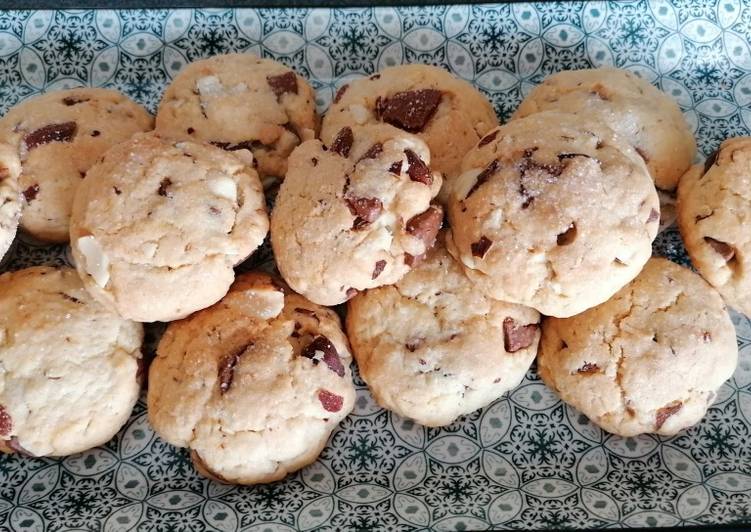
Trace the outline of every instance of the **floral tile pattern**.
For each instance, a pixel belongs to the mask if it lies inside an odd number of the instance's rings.
[[[654,436],[620,438],[603,433],[577,412],[559,402],[531,369],[521,386],[489,406],[444,429],[427,429],[378,409],[360,380],[355,412],[340,425],[318,462],[281,482],[252,488],[224,486],[204,480],[193,471],[187,454],[159,440],[149,428],[142,401],[121,433],[104,447],[62,459],[27,459],[16,456],[0,456],[0,530],[307,530],[311,529],[448,530],[708,525],[751,521],[751,319],[734,314],[741,354],[740,366],[703,422],[671,439]],[[80,85],[114,87],[155,111],[165,84],[189,61],[228,51],[246,51],[281,60],[312,80],[323,111],[343,80],[403,62],[424,62],[445,67],[485,91],[504,120],[512,113],[521,98],[548,74],[563,69],[607,65],[630,68],[668,92],[679,102],[705,154],[727,136],[748,134],[751,124],[751,6],[739,0],[657,1],[515,4],[470,6],[358,9],[63,11],[0,11],[0,114],[25,97],[47,90]],[[71,263],[65,246],[42,246],[21,235],[0,270],[45,263]],[[671,229],[657,238],[655,252],[688,264],[677,230]],[[264,248],[242,267],[271,267],[270,249]]]

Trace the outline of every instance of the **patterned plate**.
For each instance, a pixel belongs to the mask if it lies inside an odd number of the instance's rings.
[[[751,320],[735,314],[741,364],[702,423],[672,438],[646,436],[625,439],[604,434],[575,411],[561,404],[532,371],[518,388],[489,407],[443,429],[427,429],[378,409],[360,381],[355,412],[342,423],[317,463],[279,483],[251,488],[229,487],[203,480],[192,469],[187,454],[157,439],[147,424],[144,403],[139,403],[126,427],[107,446],[64,459],[0,458],[0,530],[195,530],[384,529],[388,530],[662,526],[751,522]],[[115,87],[154,110],[165,85],[188,61],[228,51],[247,51],[283,61],[310,79],[318,91],[318,105],[324,110],[341,81],[404,62],[423,62],[447,67],[485,92],[505,119],[531,87],[550,73],[563,69],[613,64],[633,70],[668,92],[680,103],[704,153],[713,150],[724,137],[747,134],[751,123],[751,7],[738,0],[655,2],[552,3],[448,7],[340,9],[0,12],[0,113],[21,99],[45,90],[80,85]],[[43,247],[21,236],[2,269],[14,269],[33,264],[71,262],[65,247]],[[678,232],[671,228],[656,241],[655,251],[687,265]],[[254,257],[254,265],[269,265],[269,249]]]

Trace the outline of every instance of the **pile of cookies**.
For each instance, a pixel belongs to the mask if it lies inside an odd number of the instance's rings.
[[[156,432],[171,444],[189,448],[196,469],[221,482],[249,484],[277,480],[315,460],[336,426],[354,408],[353,360],[380,406],[429,426],[442,426],[493,401],[518,384],[536,359],[542,380],[595,423],[614,434],[672,434],[699,421],[738,361],[735,333],[724,303],[751,314],[751,282],[747,273],[751,242],[751,139],[729,139],[704,166],[691,166],[697,146],[675,102],[632,73],[615,69],[571,71],[552,75],[527,96],[510,122],[500,126],[490,103],[478,90],[439,68],[421,65],[397,66],[341,86],[321,124],[309,83],[283,64],[246,54],[230,54],[188,64],[167,89],[154,122],[144,109],[109,89],[77,89],[54,92],[21,103],[0,120],[0,253],[6,253],[18,226],[40,241],[69,242],[77,269],[38,267],[0,275],[0,449],[35,456],[71,454],[104,443],[120,429],[137,399],[144,374],[142,322],[169,322],[148,372],[148,416]],[[675,212],[690,255],[701,275],[650,254],[659,228],[672,222]],[[257,272],[235,275],[235,268],[257,249],[269,233],[279,275]],[[332,306],[347,302],[346,332]],[[266,199],[279,189],[269,215]]]

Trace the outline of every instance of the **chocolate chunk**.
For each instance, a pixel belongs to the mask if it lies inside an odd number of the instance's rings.
[[[186,131],[188,132],[186,133],[190,135],[194,134],[195,130],[193,127],[188,127]]]
[[[3,405],[0,405],[0,437],[4,437],[10,435],[13,426],[12,419],[8,412],[6,410]]]
[[[40,189],[39,185],[35,183],[23,191],[23,195],[27,203],[29,203],[35,199]]]
[[[650,159],[645,150],[639,147],[635,146],[635,150],[643,160],[645,163],[649,163]]]
[[[478,174],[477,179],[475,183],[470,189],[465,197],[466,200],[468,198],[482,185],[493,175],[499,170],[500,166],[499,160],[493,160]]]
[[[652,208],[648,217],[646,221],[646,223],[651,223],[659,220],[660,216],[659,212],[656,209]]]
[[[358,294],[358,290],[352,287],[351,287],[347,289],[346,294],[347,299],[351,299],[352,298]]]
[[[735,255],[735,249],[728,244],[710,237],[704,237],[705,242],[711,246],[717,253],[721,255],[723,259],[727,262],[731,261]]]
[[[539,325],[535,323],[533,324],[521,325],[512,318],[508,317],[503,320],[504,342],[504,348],[508,353],[512,353],[528,347],[532,344],[535,338]]]
[[[287,93],[298,94],[298,89],[296,75],[292,70],[283,74],[274,76],[267,76],[267,82],[276,96],[278,98]]]
[[[120,190],[117,186],[113,186],[113,190],[116,195],[121,195],[122,193],[121,188]]]
[[[378,157],[383,151],[383,145],[379,142],[371,146],[360,158],[357,162],[367,159],[374,159]]]
[[[423,130],[435,113],[442,99],[442,92],[434,89],[424,89],[420,90],[399,92],[389,97],[376,99],[375,111],[378,118],[383,121],[412,133],[417,133]]]
[[[93,137],[97,137],[100,136],[101,132],[97,130],[93,130],[91,133],[92,138]]]
[[[343,84],[337,91],[333,100],[334,103],[339,103],[339,102],[344,94],[348,89],[349,88],[349,84]]]
[[[228,391],[232,383],[234,375],[234,369],[243,354],[252,343],[250,343],[243,346],[231,354],[227,355],[220,360],[218,373],[220,392],[222,395]]]
[[[311,159],[311,163],[313,167],[315,167],[317,166],[319,161],[318,158],[314,157]]]
[[[343,406],[343,397],[328,391],[328,390],[323,389],[318,392],[318,398],[322,405],[325,410],[331,412],[337,412],[341,410]]]
[[[583,366],[577,370],[577,373],[582,374],[593,374],[599,372],[600,369],[598,365],[594,363],[585,362]]]
[[[353,133],[350,127],[343,127],[337,134],[331,146],[331,151],[340,155],[343,157],[348,157],[351,148],[354,141]]]
[[[375,265],[372,276],[372,280],[374,280],[381,274],[384,269],[386,265],[386,261],[384,260],[380,260],[375,263]]]
[[[24,140],[27,150],[31,150],[42,145],[53,142],[71,142],[77,131],[77,124],[73,121],[59,124],[51,124],[38,129],[26,135]]]
[[[705,343],[711,343],[712,339],[712,336],[710,332],[709,331],[705,331],[702,335],[702,339],[704,342]]]
[[[317,335],[310,344],[309,344],[301,351],[301,356],[311,359],[315,365],[322,361],[327,365],[329,369],[342,378],[345,373],[345,369],[340,359],[337,351],[335,347],[328,338],[322,335]]]
[[[678,401],[675,401],[657,410],[655,420],[655,430],[659,430],[663,425],[666,420],[671,416],[678,412],[682,407],[682,403]]]
[[[567,159],[559,160],[562,164],[557,164],[541,163],[534,160],[532,155],[537,149],[536,147],[525,150],[523,157],[518,164],[519,171],[523,179],[529,171],[537,171],[544,172],[554,177],[559,177],[566,166]]]
[[[89,98],[81,98],[72,96],[68,96],[62,99],[62,101],[64,105],[68,106],[72,106],[89,101]]]
[[[481,139],[478,144],[478,147],[482,147],[486,145],[495,140],[499,132],[498,130],[495,130]]]
[[[523,183],[520,183],[519,192],[523,199],[521,206],[523,210],[528,208],[534,201],[535,197],[527,194],[526,188]]]
[[[580,153],[571,153],[567,152],[565,153],[561,153],[557,156],[560,162],[561,161],[568,159],[572,159],[577,157],[592,158],[592,157],[586,154]]]
[[[436,237],[442,225],[443,219],[443,211],[441,207],[436,205],[431,205],[427,210],[411,218],[406,225],[406,231],[410,234],[422,240],[425,245],[426,250],[431,248],[434,245]]]
[[[482,259],[492,245],[492,241],[483,235],[480,240],[476,242],[471,244],[471,251],[473,256]]]
[[[389,167],[388,171],[393,174],[398,175],[401,173],[402,165],[403,161],[399,161],[392,163],[393,164]]]
[[[415,351],[424,343],[424,339],[422,338],[415,338],[417,339],[412,339],[408,341],[405,345],[406,349],[411,352]]]
[[[536,196],[529,194],[524,184],[524,180],[527,174],[532,171],[543,172],[553,177],[559,177],[567,165],[568,158],[559,159],[559,164],[540,163],[533,159],[533,153],[539,148],[535,147],[524,150],[523,157],[517,165],[521,179],[520,178],[519,192],[523,199],[521,209],[527,209],[533,202]]]
[[[407,172],[411,180],[425,184],[429,186],[432,185],[433,179],[429,168],[415,152],[409,149],[404,150],[404,152],[407,157],[408,165]]]
[[[209,142],[213,145],[222,149],[226,151],[235,151],[244,149],[251,150],[258,148],[263,146],[263,144],[256,140],[248,140],[237,143],[224,142],[216,141]]]
[[[63,298],[76,304],[80,304],[83,305],[84,303],[80,300],[77,298],[63,292],[60,292],[60,294]]]
[[[705,174],[710,170],[713,165],[716,165],[718,160],[721,149],[719,147],[709,155],[705,161],[704,166],[704,172]]]
[[[575,240],[577,236],[577,229],[576,224],[572,222],[567,229],[563,232],[557,235],[556,241],[558,246],[566,246],[572,244]]]
[[[380,79],[381,75],[377,73],[372,75],[369,78],[369,80],[376,80]]]
[[[374,222],[380,215],[383,207],[380,199],[376,198],[346,198],[345,200],[352,215],[356,217],[353,223],[353,229],[359,230]]]
[[[160,183],[158,190],[158,195],[166,197],[172,197],[172,195],[169,191],[169,187],[173,184],[169,177],[165,177]]]

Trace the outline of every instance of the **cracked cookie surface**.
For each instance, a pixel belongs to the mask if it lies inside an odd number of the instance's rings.
[[[447,185],[458,172],[463,155],[487,132],[498,125],[498,120],[488,99],[471,85],[441,68],[425,65],[403,65],[383,69],[370,77],[357,79],[340,88],[323,120],[321,139],[328,144],[343,127],[379,123],[387,123],[418,136],[426,143],[431,151],[434,169],[444,174]],[[444,201],[446,193],[443,189],[439,197]]]
[[[102,161],[93,166],[80,186],[75,200],[71,222],[71,246],[78,270],[86,287],[93,296],[125,317],[144,322],[174,320],[211,305],[224,295],[234,279],[233,267],[252,253],[262,242],[268,230],[268,219],[262,189],[256,172],[246,163],[252,155],[246,150],[234,154],[206,144],[166,141],[151,133],[137,135],[107,152]]]
[[[0,258],[1,260],[10,247],[15,237],[21,213],[21,197],[19,187],[19,178],[21,171],[21,165],[16,151],[9,146],[0,143]]]
[[[717,289],[731,306],[751,317],[751,137],[740,137],[726,140],[704,165],[695,165],[681,180],[678,192],[678,222],[685,245],[693,263],[705,279]]]
[[[442,208],[429,204],[441,187],[441,175],[430,170],[431,157],[426,144],[418,138],[388,125],[344,127],[327,148],[318,139],[304,143],[292,153],[288,173],[280,188],[271,217],[271,240],[278,268],[285,280],[293,289],[319,304],[334,305],[346,301],[357,291],[393,283],[403,276],[433,244],[443,219]]]
[[[19,178],[19,188],[23,195],[23,216],[20,224],[25,231],[38,239],[51,242],[66,242],[69,237],[69,223],[72,205],[77,188],[88,170],[104,152],[114,145],[126,140],[134,134],[152,129],[154,120],[146,110],[123,95],[113,90],[93,88],[78,88],[51,92],[25,101],[12,108],[0,121],[0,143],[9,144],[17,153],[23,169]]]
[[[657,193],[641,158],[607,127],[574,115],[551,112],[543,112],[513,121],[490,132],[463,160],[461,176],[454,182],[448,204],[451,231],[447,237],[447,249],[464,264],[468,276],[486,293],[498,299],[533,307],[543,314],[564,317],[573,315],[603,302],[637,275],[652,253],[651,244],[657,233],[659,217]]]
[[[734,372],[738,357],[735,330],[720,295],[697,274],[665,259],[652,258],[639,276],[604,304],[567,319],[544,319],[538,370],[544,381],[566,401],[607,431],[624,436],[632,436],[642,433],[656,433],[668,436],[699,422],[714,399],[719,388]]]
[[[143,332],[141,324],[123,319],[91,298],[84,288],[74,269],[67,268],[35,267],[0,275],[0,451],[17,452],[36,456],[67,455],[87,450],[109,441],[127,421],[139,396],[141,381],[141,347]]]
[[[488,298],[475,288],[460,267],[439,241],[424,260],[394,285],[369,290],[348,301],[347,331],[360,372],[378,403],[383,407],[428,426],[447,426],[460,416],[482,408],[519,384],[535,357],[539,340],[539,314],[533,309]]]
[[[676,102],[669,96],[645,80],[628,71],[613,68],[564,71],[549,76],[524,99],[515,113],[513,119],[519,118],[545,110],[573,113],[588,119],[596,119],[609,126],[635,148],[647,165],[657,187],[666,191],[674,190],[681,176],[690,166],[696,153],[696,145],[693,135]]]
[[[253,152],[262,181],[269,177],[283,178],[286,172],[288,156],[297,144],[315,138],[318,121],[315,108],[315,93],[305,79],[286,66],[273,60],[260,58],[254,55],[237,53],[217,56],[191,63],[183,69],[166,89],[156,117],[156,129],[160,134],[177,139],[208,142],[227,150],[249,149]]]
[[[337,315],[331,310],[314,304],[277,283],[265,273],[247,273],[239,276],[228,293],[220,302],[185,319],[170,324],[161,340],[149,373],[148,412],[150,422],[160,436],[174,445],[190,448],[193,463],[202,474],[224,482],[248,484],[272,482],[313,462],[320,453],[334,428],[354,407],[355,393],[350,370],[351,354]]]

